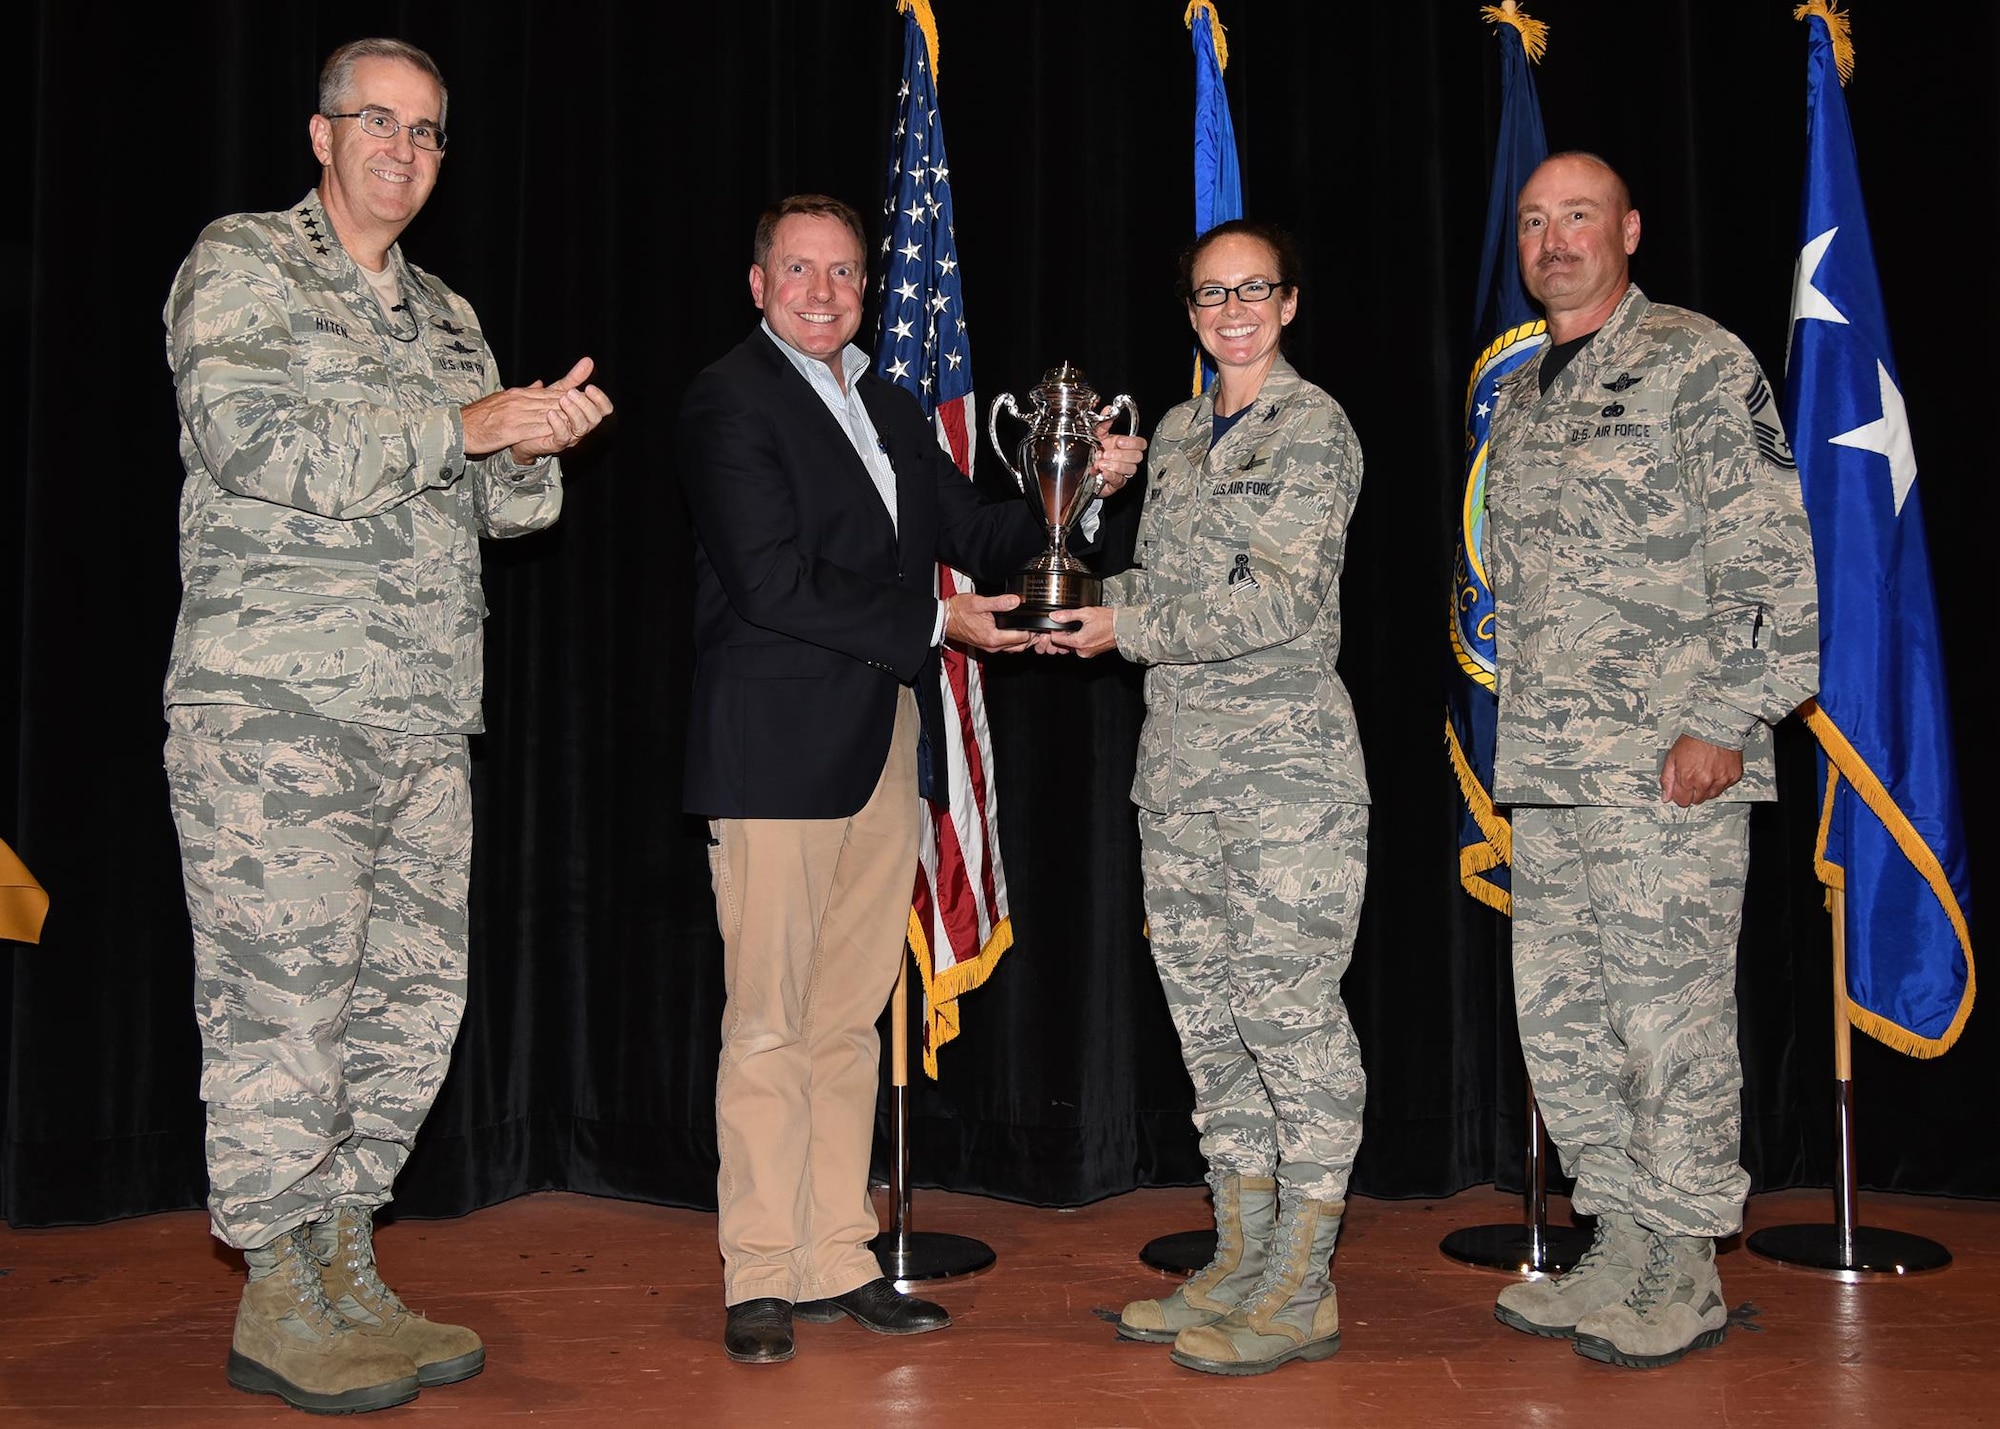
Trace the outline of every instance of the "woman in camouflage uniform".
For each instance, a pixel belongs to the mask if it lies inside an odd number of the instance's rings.
[[[1089,656],[1112,650],[1146,665],[1147,712],[1135,782],[1151,943],[1196,1093],[1195,1117],[1213,1191],[1219,1245],[1214,1259],[1172,1295],[1126,1306],[1120,1335],[1173,1344],[1176,1363],[1215,1374],[1259,1374],[1294,1359],[1324,1359],[1338,1348],[1338,1312],[1328,1270],[1359,1138],[1365,1079],[1339,984],[1351,956],[1365,882],[1368,793],[1351,705],[1334,667],[1341,643],[1338,592],[1346,526],[1362,479],[1361,451],[1342,409],[1280,356],[1280,336],[1298,311],[1297,259],[1288,237],[1269,226],[1236,219],[1211,229],[1182,257],[1181,280],[1191,326],[1219,374],[1210,391],[1171,410],[1157,428],[1134,569],[1106,582],[1105,606],[1070,612],[1078,628],[1043,638],[1040,648]]]

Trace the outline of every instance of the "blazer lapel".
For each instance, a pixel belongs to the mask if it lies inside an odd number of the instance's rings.
[[[775,342],[759,329],[749,340],[761,346],[771,372],[774,389],[785,412],[786,425],[808,437],[827,452],[826,466],[840,471],[842,481],[850,486],[850,499],[879,515],[893,538],[894,529],[873,478],[857,452],[844,422],[835,416],[811,384],[776,347]],[[856,380],[863,383],[863,400],[880,432],[880,420],[868,398],[866,374]],[[902,479],[899,473],[899,498]]]
[[[862,400],[894,473],[898,502],[898,527],[905,513],[915,513],[924,509],[925,494],[921,488],[926,476],[923,462],[914,459],[919,453],[897,453],[890,444],[888,435],[895,424],[892,420],[893,404],[901,400],[894,385],[865,372],[856,379]]]

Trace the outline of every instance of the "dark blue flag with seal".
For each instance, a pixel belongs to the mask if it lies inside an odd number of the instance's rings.
[[[1498,133],[1489,192],[1474,332],[1475,351],[1464,414],[1466,463],[1459,503],[1459,538],[1455,556],[1449,629],[1453,668],[1448,678],[1447,748],[1463,797],[1458,838],[1461,885],[1476,899],[1503,912],[1511,912],[1510,872],[1511,829],[1490,798],[1497,708],[1493,599],[1483,566],[1488,435],[1495,390],[1503,377],[1533,357],[1547,341],[1545,323],[1536,316],[1521,279],[1514,240],[1516,196],[1532,171],[1548,154],[1530,63],[1539,60],[1546,47],[1547,25],[1526,16],[1512,0],[1503,5],[1482,7],[1483,18],[1494,25],[1501,56],[1501,100]]]
[[[1843,891],[1846,990],[1851,1024],[1895,1049],[1920,1058],[1940,1055],[1957,1040],[1972,1007],[1975,983],[1969,919],[1970,880],[1916,459],[1880,293],[1842,82],[1853,70],[1846,15],[1827,0],[1811,0],[1794,11],[1808,26],[1808,151],[1784,408],[1813,534],[1819,595],[1822,687],[1806,718],[1820,743],[1825,792],[1816,863],[1823,884]]]

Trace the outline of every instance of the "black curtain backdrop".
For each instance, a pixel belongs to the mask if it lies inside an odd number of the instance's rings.
[[[827,190],[878,214],[902,35],[891,0],[681,6],[501,0],[445,4],[36,6],[10,50],[14,171],[24,202],[3,244],[14,457],[0,464],[0,666],[20,673],[0,712],[0,827],[54,895],[42,946],[11,948],[0,992],[0,1211],[16,1226],[82,1222],[199,1203],[204,1193],[189,941],[162,771],[159,690],[177,597],[175,419],[158,315],[176,265],[210,217],[290,205],[316,178],[304,132],[318,63],[333,45],[370,32],[407,36],[436,55],[451,82],[452,156],[405,249],[476,303],[510,380],[554,376],[587,351],[620,406],[614,426],[570,461],[568,512],[552,533],[488,546],[488,733],[477,741],[472,1001],[449,1081],[398,1192],[405,1213],[451,1214],[543,1187],[712,1206],[720,965],[700,829],[679,813],[691,560],[667,441],[686,380],[746,333],[749,230],[761,205],[792,190]],[[1473,297],[1497,92],[1494,40],[1472,1],[1226,0],[1232,98],[1251,213],[1293,227],[1308,259],[1293,359],[1347,406],[1367,453],[1367,479],[1349,539],[1345,657],[1376,797],[1367,911],[1347,988],[1372,1083],[1356,1190],[1405,1197],[1518,1181],[1523,1113],[1501,923],[1455,890],[1454,785],[1441,750],[1446,608]],[[1129,778],[1141,709],[1132,668],[1009,657],[987,667],[1017,945],[964,1008],[966,1031],[913,1100],[918,1183],[1056,1205],[1199,1177],[1187,1083],[1144,944]],[[1065,357],[1155,419],[1186,393],[1190,335],[1169,284],[1190,224],[1191,59],[1181,0],[938,4],[943,106],[979,396],[1023,390]],[[1976,870],[1990,867],[1992,790],[1979,705],[1991,409],[2000,21],[1993,9],[1855,0],[1859,71],[1848,92],[1930,521]],[[1552,145],[1598,149],[1624,168],[1646,221],[1636,275],[1654,297],[1709,312],[1782,376],[1802,174],[1805,36],[1787,0],[1538,1],[1554,39],[1537,77]],[[1784,805],[1758,809],[1741,965],[1746,1159],[1760,1189],[1830,1179],[1830,937],[1809,859],[1817,793],[1810,740],[1788,727],[1781,743]],[[2000,1044],[1983,1009],[1947,1057],[1917,1063],[1858,1039],[1859,1169],[1869,1188],[2000,1195],[1994,1087]]]

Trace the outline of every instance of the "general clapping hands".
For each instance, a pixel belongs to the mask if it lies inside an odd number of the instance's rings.
[[[582,357],[565,376],[549,386],[538,380],[526,387],[502,389],[461,408],[467,456],[481,457],[506,448],[516,462],[524,465],[571,448],[614,411],[608,395],[587,381],[595,367],[592,358]]]

